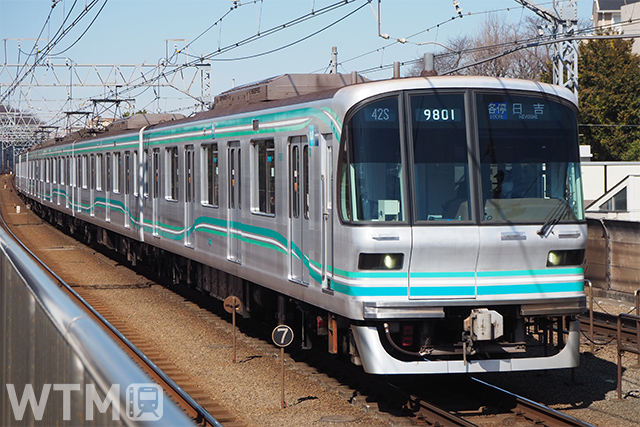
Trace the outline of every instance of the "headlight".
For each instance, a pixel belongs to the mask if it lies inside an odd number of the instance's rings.
[[[550,251],[548,255],[547,261],[547,265],[548,267],[552,266],[556,266],[560,265],[562,258],[560,253],[556,251]]]
[[[577,266],[582,264],[584,259],[584,252],[586,251],[582,250],[554,250],[549,252],[547,258],[547,267],[570,266]]]
[[[363,270],[399,270],[403,268],[404,254],[400,253],[382,254],[375,254],[359,253],[358,269]]]

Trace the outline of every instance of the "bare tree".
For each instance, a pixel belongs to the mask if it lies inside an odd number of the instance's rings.
[[[538,30],[543,22],[538,19],[528,17],[522,25],[517,26],[508,24],[497,15],[491,13],[480,27],[475,35],[460,35],[450,39],[445,44],[450,48],[436,53],[435,58],[435,67],[438,74],[475,75],[519,78],[533,80],[538,80],[542,74],[547,73],[550,65],[549,54],[549,46],[532,46],[525,49],[516,49],[526,43],[534,43],[539,37]],[[423,63],[417,63],[405,75],[419,75],[423,68]]]

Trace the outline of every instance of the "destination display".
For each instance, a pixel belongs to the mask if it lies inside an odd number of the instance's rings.
[[[555,122],[564,123],[576,122],[570,106],[556,101],[550,97],[518,95],[514,96],[510,96],[490,94],[478,94],[476,98],[479,124],[482,128],[492,122],[492,126],[501,126],[500,123],[504,125],[513,122],[529,123],[531,122],[546,123],[545,126],[562,126]]]
[[[486,106],[486,111],[490,120],[543,120],[552,118],[548,113],[548,109],[544,102],[540,102],[541,100],[529,102],[489,102]]]

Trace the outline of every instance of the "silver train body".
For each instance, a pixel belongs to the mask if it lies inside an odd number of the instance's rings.
[[[191,117],[157,123],[153,115],[139,115],[82,138],[77,134],[21,154],[16,172],[19,191],[55,222],[120,251],[134,263],[146,262],[221,299],[233,293],[242,298],[244,315],[268,311],[282,322],[297,321],[303,345],[326,343],[329,352],[347,354],[372,374],[468,373],[576,367],[579,357],[579,324],[575,317],[585,309],[582,262],[587,239],[579,166],[576,99],[572,93],[556,86],[526,81],[470,77],[413,78],[343,84],[344,77],[288,75],[220,96],[214,109]]]

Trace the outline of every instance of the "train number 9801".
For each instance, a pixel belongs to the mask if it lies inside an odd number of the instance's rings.
[[[424,121],[460,121],[460,115],[459,111],[455,111],[458,109],[424,109],[422,113]]]

